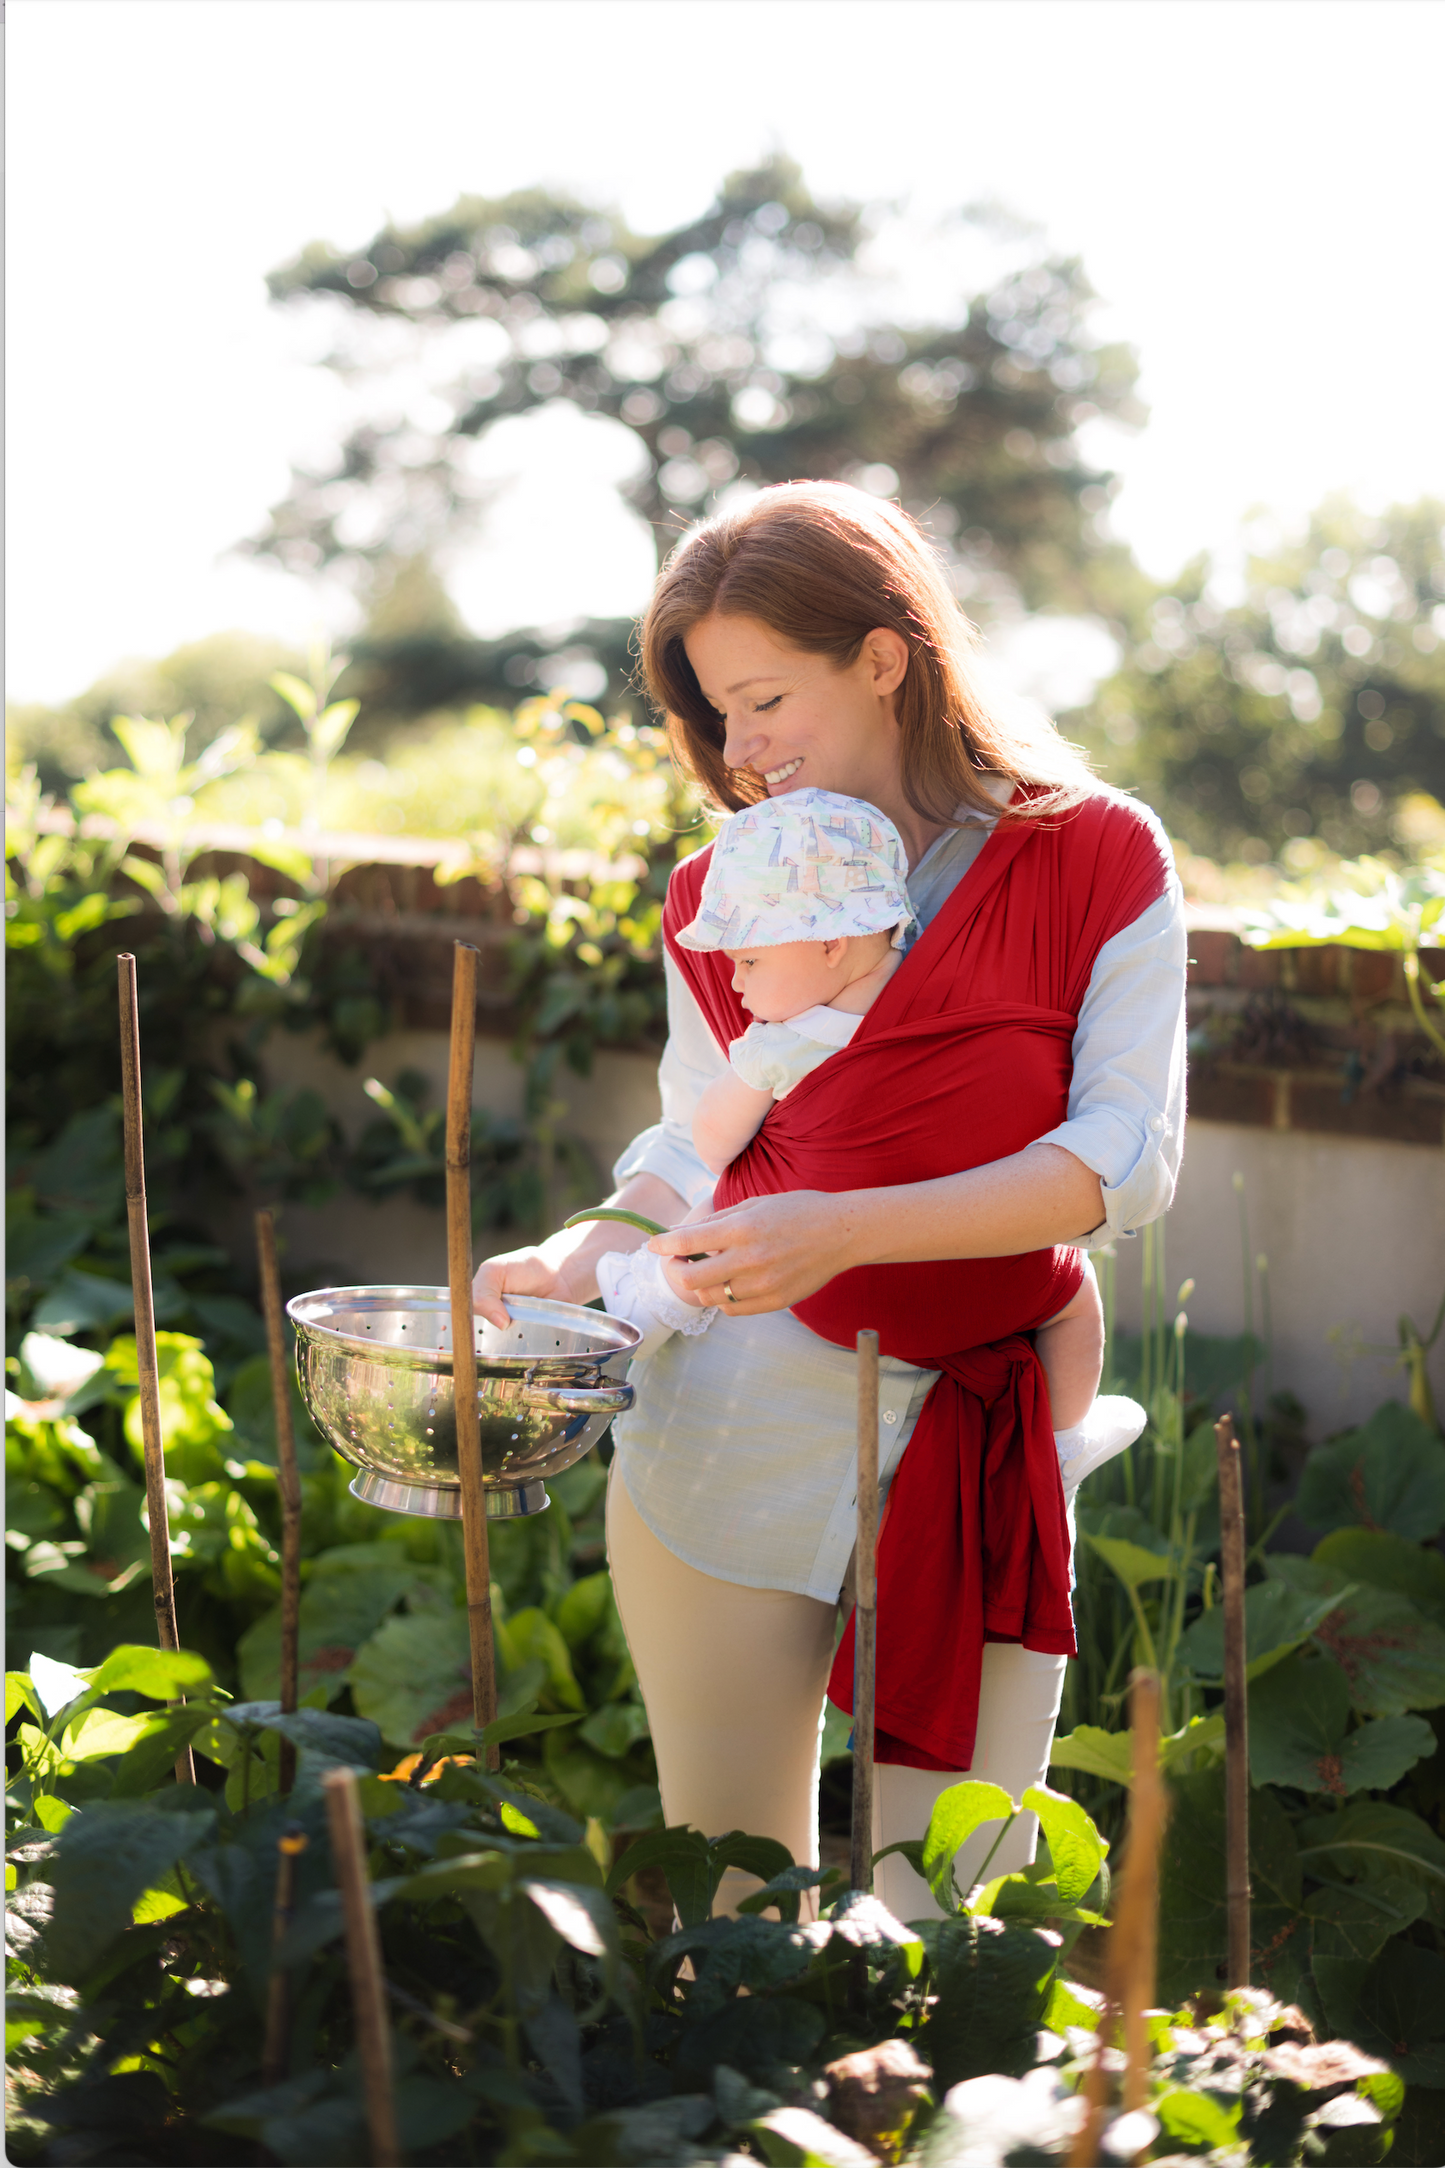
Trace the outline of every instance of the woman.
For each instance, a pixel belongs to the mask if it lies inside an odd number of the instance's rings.
[[[899,992],[860,1078],[858,1138],[840,1165],[802,1137],[747,1179],[755,1147],[724,1176],[725,1209],[651,1245],[670,1259],[674,1286],[726,1315],[701,1338],[675,1337],[634,1374],[638,1401],[616,1428],[607,1533],[617,1599],[648,1709],[667,1821],[768,1834],[816,1864],[820,1721],[854,1526],[855,1359],[850,1325],[884,1311],[879,1470],[888,1486],[927,1407],[880,1557],[880,1658],[911,1643],[910,1569],[937,1569],[929,1487],[942,1479],[963,1529],[951,1602],[971,1619],[940,1683],[944,1709],[898,1719],[905,1742],[876,1775],[875,1845],[921,1835],[937,1792],[967,1773],[1019,1794],[1045,1777],[1069,1644],[1066,1535],[1056,1459],[1046,1479],[1026,1437],[1030,1347],[989,1332],[989,1290],[1021,1259],[1103,1247],[1167,1210],[1182,1148],[1184,939],[1178,882],[1152,817],[1101,787],[1054,731],[991,715],[970,679],[972,637],[929,546],[902,512],[841,484],[777,486],[697,531],[664,567],[643,628],[643,669],[682,766],[726,809],[808,785],[868,800],[895,822],[909,855],[909,895],[923,931],[889,986]],[[663,1117],[618,1162],[616,1201],[672,1228],[713,1186],[691,1143],[691,1109],[726,1060],[726,1006],[668,938],[669,1041],[660,1070]],[[476,1307],[500,1324],[507,1292],[590,1300],[597,1256],[620,1245],[615,1222],[489,1260],[475,1276]],[[1016,1560],[1045,1629],[981,1614],[976,1561],[1017,1539],[1017,1510],[1029,1542]],[[942,1067],[952,1081],[930,1101],[925,1152],[874,1149],[866,1124],[879,1090],[927,1097]],[[894,1854],[879,1870],[878,1895],[904,1919],[934,1911],[926,1885]],[[671,936],[699,880],[700,853],[674,873],[666,923]],[[1031,1859],[1037,1831],[1022,1816],[992,1864],[1000,1872]],[[957,1868],[964,1885],[997,1831],[980,1831]],[[944,1404],[957,1418],[958,1454],[938,1426]],[[932,1311],[910,1336],[910,1302]]]

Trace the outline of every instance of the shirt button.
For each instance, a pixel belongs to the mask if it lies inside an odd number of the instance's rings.
[[[882,1420],[888,1424],[893,1424],[897,1422],[898,1418],[896,1412],[890,1409],[883,1412]]]
[[[1148,1125],[1150,1130],[1155,1133],[1162,1131],[1165,1125],[1163,1116],[1156,1113],[1150,1117]]]

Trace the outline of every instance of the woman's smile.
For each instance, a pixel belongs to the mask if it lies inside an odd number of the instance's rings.
[[[765,782],[771,792],[781,788],[794,777],[802,766],[804,756],[799,755],[773,769],[761,771]]]

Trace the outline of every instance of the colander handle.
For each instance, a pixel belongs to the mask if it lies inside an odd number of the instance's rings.
[[[596,1387],[530,1387],[525,1395],[528,1406],[541,1413],[579,1415],[617,1415],[632,1407],[635,1396],[634,1390],[629,1384],[619,1383]]]

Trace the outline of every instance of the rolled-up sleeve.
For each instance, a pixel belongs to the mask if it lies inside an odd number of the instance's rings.
[[[728,1069],[727,1060],[714,1039],[695,997],[670,957],[665,958],[669,1035],[658,1070],[662,1120],[636,1137],[614,1165],[613,1180],[618,1187],[638,1173],[652,1173],[668,1183],[691,1207],[709,1199],[716,1178],[701,1161],[692,1142],[692,1123],[697,1104],[708,1084]]]
[[[1074,1067],[1066,1121],[1038,1141],[1064,1146],[1100,1177],[1107,1218],[1079,1245],[1088,1251],[1131,1236],[1170,1208],[1182,1158],[1186,1083],[1185,991],[1187,943],[1182,892],[1173,877],[1164,895],[1101,948],[1078,1019],[1073,1045]]]

